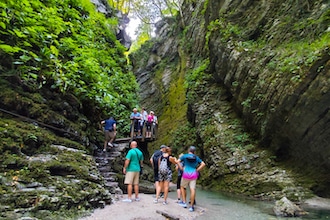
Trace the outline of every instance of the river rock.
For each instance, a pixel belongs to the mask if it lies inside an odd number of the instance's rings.
[[[278,201],[277,200],[273,209],[276,216],[287,217],[297,217],[308,214],[306,212],[289,200],[285,197],[284,197]]]

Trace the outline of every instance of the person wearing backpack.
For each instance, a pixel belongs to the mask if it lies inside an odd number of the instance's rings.
[[[164,191],[164,200],[163,205],[167,205],[168,204],[167,200],[169,188],[169,185],[172,180],[172,175],[171,164],[177,164],[177,160],[175,157],[171,156],[171,148],[166,146],[165,151],[159,159],[158,164],[159,164],[158,169],[159,186],[156,190],[156,198],[153,203],[158,203],[159,196],[162,188]]]
[[[196,147],[194,146],[190,146],[187,154],[185,154],[179,158],[178,163],[177,163],[180,169],[183,169],[182,177],[181,182],[182,204],[179,204],[185,208],[187,208],[186,197],[186,193],[185,189],[188,185],[190,189],[190,199],[191,203],[190,206],[189,211],[193,212],[194,210],[194,204],[196,192],[196,182],[198,178],[200,170],[204,168],[205,164],[199,157],[195,155]],[[180,164],[181,160],[184,164],[183,168]]]
[[[159,186],[158,168],[158,163],[159,159],[165,151],[165,150],[167,146],[165,145],[161,145],[160,148],[160,150],[156,150],[153,154],[150,159],[150,162],[152,166],[154,171],[154,175],[155,189],[156,189],[156,191]],[[163,196],[161,192],[160,196]]]

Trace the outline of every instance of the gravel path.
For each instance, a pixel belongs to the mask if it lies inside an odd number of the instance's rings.
[[[109,205],[102,209],[97,209],[89,216],[80,219],[83,220],[104,220],[108,219],[129,220],[162,220],[166,219],[163,215],[158,213],[166,213],[178,219],[183,220],[193,220],[204,213],[205,209],[197,205],[194,212],[189,212],[189,210],[180,206],[172,199],[168,199],[168,204],[163,206],[163,199],[160,199],[158,203],[156,204],[153,203],[154,199],[153,195],[145,194],[139,194],[140,201],[136,202],[128,203],[121,201],[127,197],[127,195],[120,196],[113,204]]]

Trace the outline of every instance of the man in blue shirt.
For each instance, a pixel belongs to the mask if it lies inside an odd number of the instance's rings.
[[[132,114],[131,112],[130,118],[132,121],[132,129],[135,129],[132,131],[133,135],[136,129],[138,133],[138,136],[142,136],[141,135],[140,120],[142,119],[141,115],[137,110],[137,108],[134,108]]]
[[[113,117],[109,117],[111,118],[101,121],[101,124],[104,125],[104,130],[105,138],[104,147],[103,151],[106,151],[106,146],[109,145],[111,147],[113,147],[113,141],[115,140],[116,134],[116,122]]]

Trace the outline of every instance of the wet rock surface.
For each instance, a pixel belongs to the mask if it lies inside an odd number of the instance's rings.
[[[273,209],[276,216],[287,217],[297,217],[302,216],[307,214],[307,212],[306,212],[298,206],[289,200],[285,197],[284,197],[280,200],[276,201],[275,205]]]

